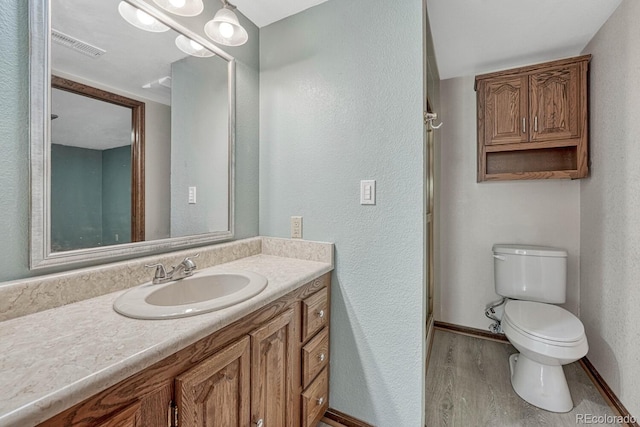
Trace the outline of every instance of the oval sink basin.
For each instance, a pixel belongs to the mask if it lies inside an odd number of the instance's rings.
[[[129,317],[141,319],[159,319],[176,318],[196,315],[225,308],[242,302],[260,293],[267,285],[267,279],[263,276],[252,272],[242,271],[200,271],[189,277],[164,284],[154,284],[148,283],[132,289],[121,295],[114,303],[113,307],[116,312]]]

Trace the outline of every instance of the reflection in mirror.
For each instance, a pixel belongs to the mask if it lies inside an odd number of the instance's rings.
[[[38,45],[36,22],[47,28],[47,2],[31,1],[34,48],[31,56],[32,76],[32,207],[31,268],[113,257],[118,257],[227,239],[233,236],[233,158],[235,62],[232,57],[141,0],[88,2],[84,0],[51,0],[49,42]],[[153,33],[131,24],[119,10],[134,8],[134,15],[156,20]],[[39,62],[49,71],[42,78],[46,91],[40,100],[33,96],[41,83],[33,66]],[[46,124],[44,129],[37,129],[39,115]],[[47,62],[47,46],[50,50],[50,62]]]
[[[51,248],[53,252],[132,242],[144,241],[144,172],[140,167],[140,158],[144,158],[144,103],[55,76],[51,77]]]

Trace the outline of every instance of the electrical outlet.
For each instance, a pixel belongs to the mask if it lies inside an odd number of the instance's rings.
[[[292,216],[291,219],[291,238],[302,238],[302,216]]]
[[[196,187],[194,186],[190,187],[188,187],[188,203],[191,204],[196,204]]]

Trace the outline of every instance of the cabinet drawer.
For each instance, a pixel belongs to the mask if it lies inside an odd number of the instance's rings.
[[[328,324],[329,307],[328,298],[328,292],[327,288],[324,288],[302,301],[302,341],[305,341],[323,327]]]
[[[328,368],[325,368],[306,390],[302,393],[302,427],[311,427],[316,426],[317,423],[327,410],[328,406],[328,389],[329,377]]]
[[[325,328],[319,333],[303,347],[302,352],[303,376],[303,388],[306,388],[309,384],[324,367],[327,366],[329,359],[329,337],[328,328]]]

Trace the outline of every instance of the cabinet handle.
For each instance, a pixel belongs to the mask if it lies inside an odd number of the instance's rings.
[[[523,117],[522,120],[522,133],[526,133],[526,118]]]
[[[538,130],[538,118],[536,115],[534,118],[534,131],[537,132]]]
[[[263,419],[260,419],[255,423],[256,427],[262,427],[264,426],[264,422]]]
[[[323,318],[325,314],[324,310],[321,310],[317,313],[319,318]]]
[[[317,399],[318,406],[319,405],[323,405],[324,401],[325,403],[325,398],[323,397],[321,397]]]
[[[324,361],[326,357],[324,353],[321,353],[318,358],[320,362],[323,362]]]

